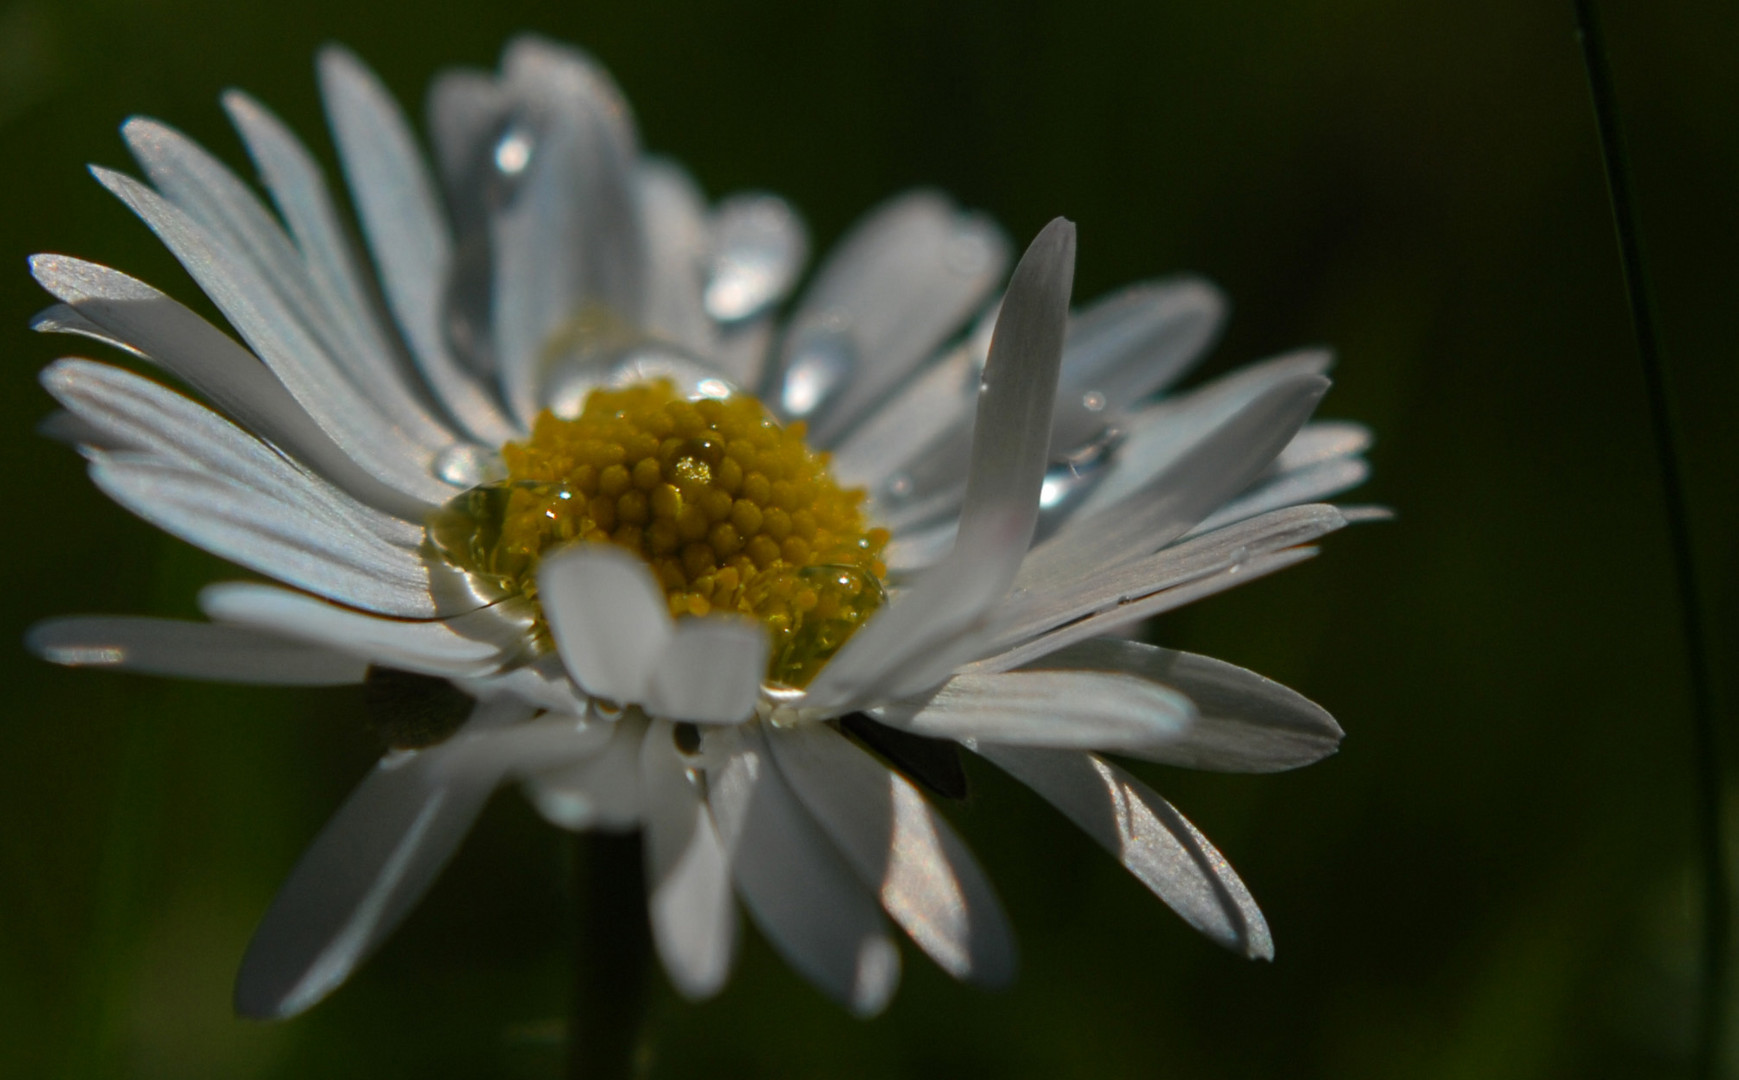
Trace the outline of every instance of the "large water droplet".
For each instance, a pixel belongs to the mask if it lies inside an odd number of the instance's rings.
[[[769,660],[768,682],[789,687],[803,687],[878,609],[886,604],[887,594],[879,578],[859,567],[841,564],[816,564],[802,567],[796,575],[801,588],[792,598],[785,617],[773,626],[773,650]],[[769,591],[780,587],[775,581],[761,588]],[[764,602],[750,589],[751,603]]]
[[[814,417],[844,384],[857,361],[857,350],[853,339],[842,319],[819,320],[799,332],[791,351],[780,394],[780,404],[785,413],[792,418]]]
[[[717,212],[713,247],[703,292],[703,304],[708,315],[722,323],[740,322],[756,316],[783,297],[794,281],[808,253],[802,224],[787,202],[771,195],[743,195],[724,200]]]
[[[1076,389],[1061,386],[1053,411],[1051,441],[1053,447],[1088,447],[1101,439],[1106,431],[1116,427],[1121,411],[1113,408],[1110,395],[1099,389]]]
[[[450,566],[466,575],[480,596],[496,599],[518,592],[517,583],[530,565],[529,553],[502,551],[501,538],[509,503],[516,485],[500,482],[476,486],[456,496],[431,514],[426,523],[426,535],[434,548]]]
[[[579,415],[589,394],[596,388],[624,386],[667,378],[683,396],[693,399],[706,398],[725,399],[740,391],[736,386],[677,346],[644,336],[600,308],[592,308],[557,330],[545,344],[540,401],[557,416],[569,420]]]
[[[450,446],[438,453],[432,463],[432,472],[441,480],[457,488],[462,489],[505,479],[506,469],[497,451],[475,444],[462,443]]]
[[[1039,503],[1041,515],[1038,538],[1043,538],[1073,510],[1108,473],[1107,466],[1114,460],[1115,450],[1123,442],[1124,432],[1114,427],[1106,427],[1090,441],[1055,459],[1047,469],[1041,487]]]

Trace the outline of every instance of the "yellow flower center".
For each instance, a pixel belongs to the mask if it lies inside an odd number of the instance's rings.
[[[575,540],[616,544],[641,556],[652,569],[676,618],[734,611],[760,619],[773,637],[768,682],[802,687],[881,603],[887,529],[866,527],[863,490],[841,488],[828,473],[828,457],[805,446],[803,422],[781,428],[757,400],[745,395],[687,401],[666,379],[624,387],[593,389],[573,420],[542,412],[528,440],[503,447],[507,480],[467,491],[431,522],[430,537],[446,558],[504,592],[536,600],[536,569],[543,550]]]

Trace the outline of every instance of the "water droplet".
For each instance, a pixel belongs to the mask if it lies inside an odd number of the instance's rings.
[[[1039,502],[1042,510],[1058,506],[1067,495],[1074,477],[1054,467],[1046,473],[1042,483]]]
[[[803,226],[789,205],[777,197],[765,195],[742,195],[725,200],[717,210],[713,247],[703,290],[703,305],[709,316],[722,323],[739,322],[754,317],[783,297],[792,285],[806,257],[807,247]]]
[[[787,416],[795,418],[812,417],[842,387],[856,362],[856,348],[850,333],[839,319],[822,320],[799,332],[791,352],[780,395],[780,403]]]
[[[522,122],[516,122],[509,125],[495,144],[493,155],[493,164],[498,173],[509,180],[516,180],[527,170],[534,156],[535,144],[531,130]]]
[[[711,465],[700,458],[685,453],[674,462],[673,468],[679,479],[685,483],[700,486],[710,485],[713,478]]]
[[[1063,512],[1077,504],[1102,478],[1106,467],[1113,459],[1115,449],[1123,441],[1124,433],[1116,427],[1106,427],[1087,443],[1053,460],[1046,472],[1041,486],[1040,505],[1042,513],[1060,518]]]
[[[529,564],[527,553],[502,551],[500,542],[504,520],[515,485],[507,483],[490,483],[474,487],[454,497],[431,514],[426,523],[426,533],[431,544],[449,565],[463,573],[481,595],[495,599],[514,594]]]
[[[447,447],[436,455],[432,463],[432,471],[435,476],[456,488],[464,489],[505,479],[506,469],[498,453],[486,447],[475,444],[461,443]]]
[[[772,684],[790,687],[804,686],[873,613],[886,604],[887,594],[879,578],[857,566],[822,563],[802,567],[796,574],[810,600],[806,606],[792,608],[789,624],[774,635],[767,680]]]
[[[558,418],[569,419],[579,416],[588,395],[601,386],[619,387],[667,378],[685,397],[725,399],[739,392],[734,385],[678,347],[662,341],[647,338],[602,308],[592,308],[571,319],[551,335],[545,344],[540,399]]]

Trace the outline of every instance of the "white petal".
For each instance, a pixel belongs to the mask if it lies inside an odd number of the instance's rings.
[[[1146,555],[1181,535],[1254,480],[1293,437],[1327,389],[1327,380],[1315,374],[1302,374],[1274,386],[1239,411],[1122,502],[1090,515],[1071,518],[1053,537],[1036,547],[1022,565],[1016,585],[1032,588],[1062,587],[1092,572]]]
[[[430,415],[415,396],[379,331],[347,297],[347,286],[330,276],[335,254],[349,255],[339,244],[336,217],[325,197],[324,185],[306,152],[282,141],[250,139],[250,148],[292,225],[317,260],[312,267],[249,188],[204,149],[167,125],[145,118],[132,118],[122,127],[125,139],[159,191],[211,233],[211,238],[258,273],[261,282],[276,293],[288,318],[298,322],[366,398],[421,448],[436,449],[451,441],[454,435]],[[265,113],[256,107],[251,117],[259,121]],[[257,123],[253,134],[265,134]]]
[[[716,333],[702,300],[702,274],[709,241],[704,198],[692,178],[677,165],[664,161],[650,161],[641,166],[636,177],[646,225],[646,265],[644,330],[653,337],[677,344],[695,357],[711,358]],[[737,381],[742,384],[737,372],[728,372]]]
[[[326,314],[342,321],[344,342],[363,351],[370,363],[382,371],[396,371],[392,350],[370,307],[368,291],[328,187],[311,153],[277,116],[259,102],[239,90],[225,91],[221,103],[241,136],[307,267],[307,277]]]
[[[1058,218],[1036,237],[1012,277],[994,334],[974,431],[971,471],[955,550],[857,633],[815,679],[808,691],[816,706],[832,709],[856,700],[894,668],[910,665],[896,680],[878,687],[885,695],[904,696],[938,683],[947,670],[934,671],[934,646],[957,637],[1002,598],[1021,563],[1037,521],[1039,487],[1047,464],[1047,440],[1074,264],[1075,232],[1073,224]]]
[[[195,402],[124,369],[82,360],[59,360],[45,368],[40,376],[45,388],[76,415],[102,433],[101,445],[143,452],[161,464],[191,472],[210,473],[246,486],[260,495],[289,505],[308,517],[309,528],[328,524],[343,531],[361,531],[413,553],[423,540],[423,528],[357,503],[319,478],[304,473],[255,438]]]
[[[420,523],[432,504],[385,484],[347,454],[258,359],[187,308],[141,282],[106,267],[65,256],[38,255],[29,260],[33,274],[42,286],[72,307],[82,321],[70,324],[50,309],[32,325],[41,330],[84,334],[146,357],[181,378],[244,426],[289,452],[364,503]]]
[[[492,72],[463,68],[438,72],[425,98],[425,113],[444,192],[452,237],[446,241],[442,276],[416,279],[417,290],[399,318],[409,321],[412,311],[434,316],[435,321],[425,323],[435,347],[450,352],[461,370],[488,385],[492,404],[502,404],[491,326],[493,311],[491,216],[505,195],[514,189],[529,158],[524,112]]]
[[[92,173],[149,225],[323,430],[353,458],[374,474],[411,495],[433,502],[449,497],[451,491],[429,471],[433,451],[407,437],[360,393],[254,266],[178,208],[128,176],[94,167]]]
[[[58,410],[44,417],[34,428],[35,433],[43,437],[75,447],[86,446],[101,450],[139,449],[134,444],[113,440],[109,431],[87,421],[68,411]]]
[[[1333,354],[1323,349],[1303,349],[1241,368],[1187,393],[1169,397],[1125,415],[1119,423],[1127,435],[1108,472],[1076,511],[1076,517],[1086,517],[1125,501],[1176,462],[1186,452],[1252,402],[1282,384],[1306,375],[1323,375],[1333,364]]]
[[[899,981],[899,955],[869,892],[789,789],[772,760],[758,724],[704,729],[703,748],[707,765],[708,802],[729,856],[738,891],[758,927],[792,967],[859,1016],[873,1016],[885,1007]]]
[[[1349,524],[1393,521],[1397,515],[1392,508],[1375,505],[1352,505],[1342,504],[1338,506]]]
[[[1215,574],[1231,570],[1253,558],[1311,542],[1346,525],[1345,516],[1332,505],[1314,504],[1277,510],[1180,542],[1152,555],[1126,564],[1109,566],[1070,581],[1015,591],[995,614],[986,632],[995,647],[1004,647],[1041,632]]]
[[[1194,719],[1167,738],[1123,751],[1142,758],[1182,767],[1232,772],[1277,772],[1310,764],[1334,753],[1344,733],[1327,712],[1298,693],[1253,672],[1211,658],[1121,639],[1097,638],[1054,652],[1039,662],[1043,668],[1112,673],[1162,684],[1187,697],[1194,707]]]
[[[994,224],[980,215],[957,212],[943,196],[922,190],[898,197],[869,213],[826,259],[793,318],[784,344],[778,405],[792,417],[808,419],[812,438],[821,446],[832,442],[923,361],[977,309],[1002,274],[1008,258],[1008,241]]]
[[[1001,307],[1000,299],[983,313],[969,335],[949,355],[909,381],[850,434],[839,450],[840,454],[875,455],[877,459],[852,466],[869,470],[871,479],[857,481],[869,485],[878,520],[895,533],[934,524],[956,525],[969,476],[982,377]]]
[[[961,670],[974,673],[1009,670],[1032,662],[1068,645],[1102,635],[1117,633],[1138,622],[1225,590],[1260,578],[1313,557],[1318,549],[1311,547],[1294,547],[1248,558],[1181,584],[1130,600],[1027,640],[1005,651],[964,666]]]
[[[890,576],[897,581],[905,580],[939,562],[952,551],[957,534],[957,526],[953,521],[914,530],[905,530],[896,534],[885,550],[884,560],[889,568]]]
[[[442,404],[476,438],[491,445],[507,441],[516,433],[481,384],[455,361],[447,344],[442,315],[453,252],[446,216],[406,120],[377,78],[354,55],[339,47],[326,47],[318,58],[322,95],[349,186],[388,302],[422,372]]]
[[[466,692],[484,701],[506,695],[553,712],[569,715],[587,715],[591,701],[574,685],[558,655],[548,654],[533,662],[490,675],[454,678],[453,682]],[[469,620],[469,615],[451,621]]]
[[[1250,894],[1225,859],[1188,820],[1139,780],[1092,754],[984,745],[977,750],[1041,795],[1119,859],[1127,869],[1191,925],[1214,941],[1252,958],[1272,959],[1274,946],[1266,923]]]
[[[126,121],[121,129],[124,140],[158,192],[251,267],[287,308],[313,325],[318,308],[307,270],[297,250],[253,192],[222,163],[180,132],[154,119],[135,116]],[[318,334],[315,324],[307,329]]]
[[[1277,458],[1276,465],[1281,472],[1289,472],[1334,459],[1361,454],[1371,447],[1373,440],[1372,432],[1365,425],[1344,421],[1312,421],[1300,431]]]
[[[26,635],[26,648],[45,660],[72,667],[103,667],[159,675],[215,681],[269,685],[328,686],[362,682],[368,662],[339,651],[290,640],[272,634],[196,622],[122,616],[56,617],[33,625]]]
[[[243,1017],[278,1018],[302,1012],[332,991],[398,924],[427,889],[456,848],[496,784],[495,777],[469,776],[463,782],[436,779],[431,766],[448,753],[463,752],[464,742],[452,740],[426,750],[392,752],[362,782],[303,855],[256,930],[237,976],[234,1007]],[[463,730],[471,732],[526,718],[531,710],[516,704],[480,705]]]
[[[945,436],[958,431],[964,435],[961,480],[970,450],[970,429],[979,389],[979,375],[987,356],[989,334],[975,336],[906,382],[884,406],[880,407],[833,449],[835,476],[843,486],[864,486],[880,497],[888,480],[919,458]]]
[[[382,320],[370,285],[321,173],[310,153],[278,118],[245,94],[233,90],[224,95],[224,106],[243,137],[308,266],[311,286],[321,303],[335,339],[335,356],[394,414],[428,415],[416,388],[421,383],[404,358],[404,350]],[[446,413],[435,418],[438,444],[443,447],[458,438],[448,426],[450,416],[469,437],[496,445],[517,435],[477,382],[456,368],[438,339],[433,350],[412,338],[413,351],[425,380]],[[411,154],[416,169],[422,165],[401,123],[398,141],[384,132],[366,131],[372,160],[391,155],[394,150]],[[402,187],[395,189],[390,212],[415,217],[415,208]],[[438,218],[417,217],[415,223],[438,234],[443,225]],[[394,173],[386,181],[394,184],[404,179]],[[358,201],[372,211],[379,207]]]
[[[293,472],[288,463],[254,437],[195,402],[163,386],[119,367],[68,357],[51,363],[39,373],[39,381],[54,398],[100,435],[92,445],[144,452],[165,463],[193,471],[208,471],[264,491],[272,490],[275,480]]]
[[[646,564],[629,552],[611,545],[583,544],[544,554],[537,575],[540,600],[558,649],[572,676],[590,694],[625,704],[641,702],[675,630],[664,595],[653,580]]]
[[[768,730],[766,738],[787,781],[867,886],[877,893],[885,910],[927,954],[954,977],[994,987],[1007,985],[1014,976],[1016,950],[999,902],[964,843],[915,787],[827,726],[808,723],[795,728]]]
[[[965,499],[960,522],[958,546],[975,562],[990,559],[1004,564],[998,593],[1008,584],[1030,540],[1037,517],[1037,497],[1048,460],[1048,428],[1054,400],[1075,261],[1076,233],[1074,224],[1059,218],[1050,223],[1032,242],[1010,280],[993,333],[979,400]]]
[[[200,608],[213,620],[242,625],[315,644],[324,644],[378,664],[444,677],[486,674],[500,666],[504,655],[498,645],[462,636],[443,622],[384,619],[335,606],[303,594],[271,586],[246,583],[223,583],[206,587],[199,593]]]
[[[678,991],[692,1001],[715,995],[727,979],[734,959],[739,926],[731,886],[730,864],[711,817],[689,773],[700,763],[678,753],[670,721],[654,720],[641,747],[640,767],[645,799],[645,849],[649,915],[658,954]]]
[[[894,703],[871,711],[884,724],[927,737],[988,740],[1004,744],[1069,749],[1093,749],[1147,756],[1157,748],[1182,740],[1197,716],[1192,701],[1174,689],[1140,676],[1096,671],[1052,670],[1061,665],[1046,657],[1045,669],[955,676],[931,698]]]
[[[645,705],[650,712],[669,719],[714,723],[737,723],[753,715],[770,648],[766,631],[757,621],[719,616],[679,620],[648,685]]]
[[[217,555],[287,583],[365,610],[403,617],[428,617],[438,614],[428,588],[427,573],[414,554],[369,535],[340,529],[329,523],[313,522],[291,505],[215,477],[169,468],[124,454],[98,455],[90,468],[91,478],[106,494],[152,524]]]
[[[38,332],[69,334],[85,337],[124,351],[131,355],[145,359],[153,359],[132,343],[123,340],[86,316],[70,304],[55,304],[37,313],[30,321],[30,328]],[[62,257],[39,255],[32,257],[33,271],[37,259],[46,265]]]
[[[597,828],[622,831],[641,824],[646,804],[639,763],[642,743],[647,731],[647,721],[636,712],[629,712],[616,722],[604,725],[610,732],[607,744],[589,757],[571,765],[527,773],[524,777],[527,792],[537,809],[552,824],[575,831]]]
[[[537,395],[553,348],[580,329],[575,320],[596,316],[636,325],[644,308],[644,236],[633,174],[638,154],[625,105],[606,73],[582,53],[527,36],[509,44],[502,63],[507,90],[528,106],[532,119],[530,161],[493,221],[495,351],[507,403],[521,423],[528,425],[540,405]]]
[[[774,332],[778,321],[772,311],[758,318],[721,329],[708,361],[720,371],[732,375],[738,380],[739,385],[753,387],[762,379],[770,361]]]
[[[452,192],[475,185],[476,156],[487,140],[498,134],[501,122],[511,108],[511,100],[491,73],[473,68],[451,68],[437,73],[427,89],[425,113],[436,162],[448,191]],[[355,56],[343,56],[336,62],[360,70],[366,77],[374,78]]]
[[[1189,535],[1203,533],[1281,507],[1320,501],[1361,484],[1369,476],[1370,466],[1361,457],[1337,457],[1284,472],[1263,481],[1223,506],[1194,528]]]
[[[1072,315],[1063,363],[1051,445],[1063,452],[1084,442],[1103,427],[1108,417],[1104,410],[1124,407],[1171,383],[1203,354],[1218,335],[1228,307],[1222,294],[1207,281],[1188,278],[1128,286]]]
[[[432,768],[431,775],[437,779],[464,781],[477,778],[535,780],[545,777],[565,775],[568,770],[596,764],[623,733],[622,726],[589,715],[548,712],[535,719],[475,733],[467,732],[454,737],[464,740],[464,751],[445,754]],[[610,759],[618,768],[623,763],[619,754]],[[531,702],[512,701],[517,707],[531,706]]]
[[[783,299],[795,283],[808,255],[807,229],[790,204],[778,196],[762,193],[740,193],[726,198],[718,205],[711,223],[710,248],[703,297],[705,313],[722,324],[736,324],[758,316]]]

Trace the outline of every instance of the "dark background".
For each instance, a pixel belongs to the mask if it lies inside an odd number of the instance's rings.
[[[25,320],[47,301],[24,274],[27,253],[61,251],[113,264],[192,302],[198,291],[142,227],[81,171],[85,162],[130,166],[114,128],[133,111],[168,119],[244,168],[215,100],[231,84],[256,92],[332,162],[312,78],[312,50],[339,39],[362,53],[418,116],[429,75],[454,62],[490,66],[507,35],[527,27],[586,46],[612,69],[636,107],[646,145],[684,160],[711,195],[757,186],[790,196],[825,247],[865,208],[909,184],[936,184],[998,217],[1021,243],[1059,212],[1081,224],[1077,298],[1182,268],[1209,274],[1234,298],[1233,323],[1205,374],[1300,344],[1333,343],[1342,356],[1324,413],[1374,427],[1376,477],[1358,496],[1395,506],[1399,520],[1333,536],[1319,560],[1166,619],[1160,640],[1256,668],[1326,704],[1350,733],[1339,757],[1293,775],[1238,777],[1138,768],[1218,842],[1263,904],[1279,945],[1274,964],[1247,963],[1201,940],[1039,799],[987,767],[954,817],[1000,888],[1025,950],[1018,985],[998,995],[956,985],[908,946],[905,985],[883,1018],[858,1023],[809,988],[752,935],[733,983],[714,1003],[687,1006],[655,975],[647,1040],[652,1075],[1502,1078],[1678,1076],[1688,1038],[1696,937],[1693,750],[1660,493],[1568,2],[1299,0],[1016,6],[985,0],[959,4],[334,2],[257,6],[223,0],[0,2],[0,301],[0,456],[10,477],[3,643],[54,612],[192,613],[196,587],[231,571],[114,508],[88,484],[74,455],[31,434],[51,405],[32,373],[77,342],[32,337]],[[293,860],[372,758],[356,692],[247,690],[53,669],[6,645],[0,787],[0,1072],[23,1077],[555,1076],[570,943],[567,840],[505,791],[419,911],[352,983],[302,1019],[264,1026],[231,1018],[228,985],[252,927]],[[1675,391],[1718,674],[1730,685],[1735,647],[1739,247],[1739,10],[1728,2],[1606,4]]]

